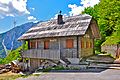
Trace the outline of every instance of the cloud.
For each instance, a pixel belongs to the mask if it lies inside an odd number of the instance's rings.
[[[52,19],[51,17],[51,21],[53,19],[57,19],[58,15],[59,14],[55,14],[55,15]],[[68,17],[67,14],[63,14],[63,18],[66,17]]]
[[[33,16],[29,16],[28,19],[30,21],[35,21],[37,19]]]
[[[28,21],[33,21],[35,23],[40,22],[33,16],[28,16],[27,20],[28,18]]]
[[[90,7],[95,7],[93,6],[97,4],[101,1],[99,0],[81,0],[80,5],[81,5],[83,6],[78,6],[75,4],[69,4],[68,7],[72,10],[69,12],[71,17],[72,16],[73,16],[81,14],[82,10],[83,12],[85,8]]]
[[[18,15],[30,14],[30,13],[27,9],[27,0],[0,0],[0,16],[5,17],[6,16],[10,16],[14,17]]]
[[[33,11],[36,9],[34,8],[29,8]]]
[[[70,4],[67,6],[72,9],[71,10],[69,13],[70,13],[70,17],[71,16],[79,15],[84,9],[82,6],[78,6],[75,4],[72,5]]]
[[[80,2],[81,5],[82,3],[84,8],[89,7],[95,7],[93,6],[97,4],[101,1],[99,0],[81,0],[81,4]]]

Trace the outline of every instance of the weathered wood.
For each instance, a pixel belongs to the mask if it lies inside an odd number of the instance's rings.
[[[60,52],[62,52],[61,56],[67,58],[77,58],[77,49],[62,49],[62,51]]]
[[[60,50],[44,50],[36,49],[32,49],[30,50],[24,51],[22,54],[23,57],[28,58],[37,58],[46,59],[59,60],[60,58]]]

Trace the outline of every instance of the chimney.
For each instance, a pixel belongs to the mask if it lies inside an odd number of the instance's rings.
[[[61,15],[61,11],[62,12],[61,10],[58,15],[57,22],[59,24],[63,24],[63,15]]]

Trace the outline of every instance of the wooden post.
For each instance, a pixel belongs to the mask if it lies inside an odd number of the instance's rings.
[[[61,46],[60,37],[59,39],[58,37],[59,45],[60,57],[61,59]]]
[[[79,39],[77,35],[77,58],[79,58]]]
[[[30,49],[30,40],[28,40],[28,49]]]

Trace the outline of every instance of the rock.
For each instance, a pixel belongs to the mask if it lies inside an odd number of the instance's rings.
[[[115,61],[114,59],[114,63],[119,63],[120,65],[120,59],[116,59]]]

